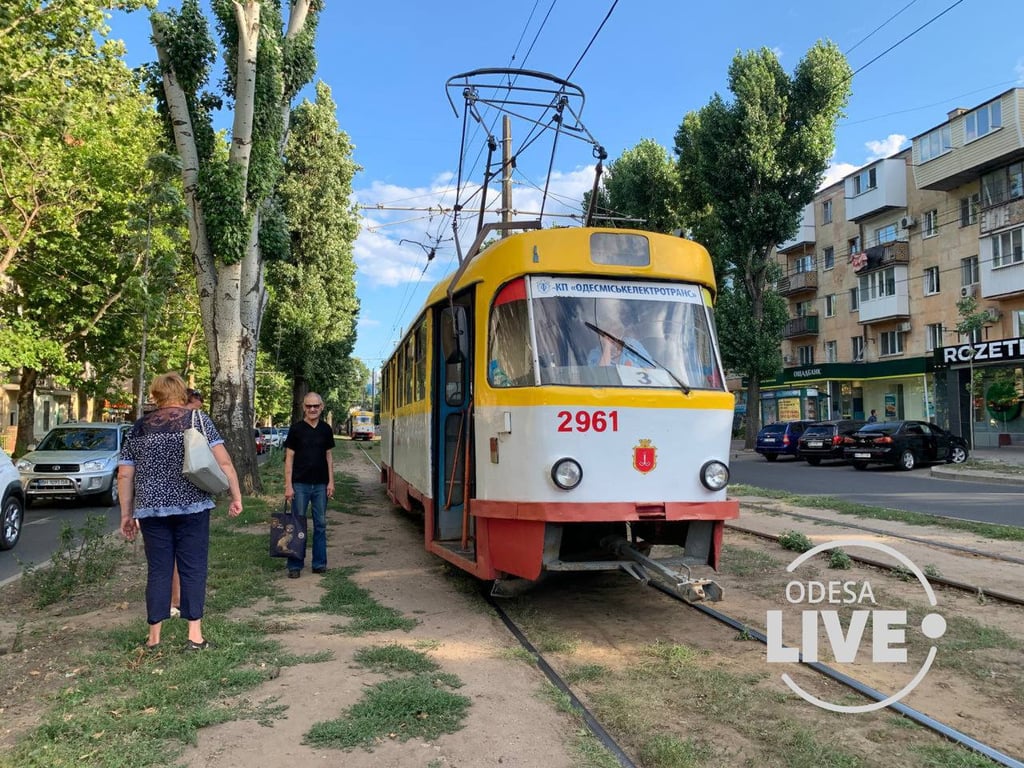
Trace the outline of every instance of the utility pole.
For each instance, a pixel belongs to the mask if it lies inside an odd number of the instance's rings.
[[[505,225],[511,221],[512,203],[512,180],[511,176],[512,166],[512,153],[511,118],[506,113],[503,117],[502,162],[502,201],[501,220]],[[506,229],[501,231],[501,238],[509,237],[510,231]]]

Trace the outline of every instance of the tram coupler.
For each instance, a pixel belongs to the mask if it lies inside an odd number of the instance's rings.
[[[685,575],[673,570],[641,553],[633,544],[621,537],[609,536],[602,540],[602,546],[618,557],[628,559],[620,562],[620,568],[642,583],[647,584],[653,579],[685,601],[694,603],[706,600],[716,602],[723,598],[723,590],[714,580],[703,578],[693,578],[687,565],[680,565],[685,571]]]

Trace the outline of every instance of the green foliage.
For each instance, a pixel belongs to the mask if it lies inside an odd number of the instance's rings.
[[[198,195],[202,202],[210,248],[223,264],[235,264],[244,257],[248,243],[251,226],[251,214],[245,209],[244,182],[244,169],[236,164],[210,159],[200,168],[200,184]]]
[[[828,567],[836,569],[850,569],[853,564],[852,558],[845,552],[841,549],[836,548],[828,551]]]
[[[788,318],[787,302],[773,291],[765,291],[762,297],[761,313],[759,319],[754,313],[751,298],[748,292],[732,283],[720,291],[716,308],[716,325],[724,364],[727,370],[744,371],[748,375],[759,379],[774,376],[782,366],[781,343],[785,323]]]
[[[796,531],[790,530],[781,533],[778,537],[778,543],[785,549],[801,553],[805,552],[813,548],[813,544],[807,536]]]
[[[669,233],[680,227],[679,205],[680,187],[679,177],[667,150],[652,139],[644,139],[634,147],[623,152],[619,159],[609,164],[598,199],[595,223],[601,226],[621,226],[656,232]],[[589,205],[589,191],[584,197],[584,206]],[[619,217],[631,219],[620,223],[615,220]]]
[[[58,602],[86,589],[91,589],[111,576],[123,557],[124,544],[105,535],[106,519],[104,515],[89,515],[78,530],[66,522],[61,525],[59,545],[51,557],[50,566],[42,569],[26,567],[23,579],[24,588],[32,595],[37,606],[44,607]]]
[[[424,654],[394,643],[383,646],[359,649],[354,656],[354,661],[361,666],[383,673],[392,673],[409,672],[418,674],[432,672],[438,669],[438,664]]]
[[[358,635],[374,631],[387,631],[397,629],[409,631],[418,623],[414,620],[407,619],[395,610],[377,603],[367,591],[354,583],[349,577],[351,570],[333,569],[323,576],[322,581],[325,587],[325,591],[320,600],[319,610],[333,614],[344,615],[352,618],[351,622],[340,630],[345,634]]]

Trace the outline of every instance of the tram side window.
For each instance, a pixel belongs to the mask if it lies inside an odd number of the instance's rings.
[[[405,380],[405,403],[411,403],[416,400],[414,388],[416,375],[415,368],[416,354],[414,346],[414,338],[410,338],[406,343],[405,348],[406,371]]]
[[[524,280],[518,279],[504,286],[498,294],[491,311],[488,343],[489,353],[488,380],[492,387],[508,387],[531,386],[535,383],[533,362],[534,358],[530,340],[530,332]]]
[[[423,400],[426,396],[426,323],[424,319],[418,326],[415,332],[415,374],[416,378],[415,385],[415,390],[416,400]]]

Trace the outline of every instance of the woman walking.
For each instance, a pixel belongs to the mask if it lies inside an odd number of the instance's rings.
[[[201,622],[204,610],[208,562],[210,510],[216,506],[212,496],[187,480],[182,473],[184,453],[183,433],[191,426],[194,412],[209,441],[214,457],[228,479],[231,498],[228,513],[233,518],[242,512],[241,494],[236,472],[221,437],[207,414],[194,411],[187,406],[187,389],[183,379],[174,372],[156,376],[150,388],[150,395],[157,408],[137,421],[127,436],[121,452],[118,473],[122,535],[131,542],[142,531],[148,567],[146,598],[149,635],[144,645],[150,651],[160,644],[162,621],[170,617],[172,577],[176,566],[180,579],[180,616],[188,621],[187,650],[204,650],[212,645],[203,637]]]

